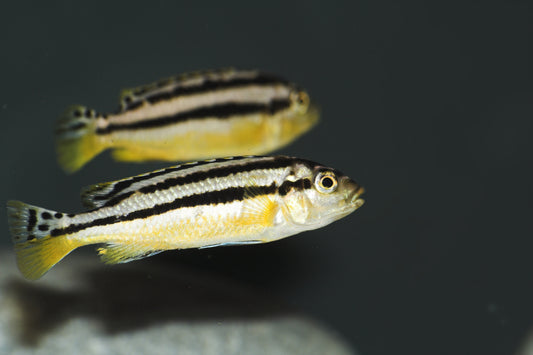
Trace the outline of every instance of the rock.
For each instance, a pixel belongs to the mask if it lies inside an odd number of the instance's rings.
[[[311,319],[276,303],[267,295],[261,295],[231,280],[222,279],[178,265],[158,264],[146,261],[114,266],[105,266],[89,256],[76,252],[57,265],[39,281],[30,282],[23,279],[16,267],[14,254],[10,251],[0,251],[0,354],[218,354],[307,354],[355,354],[339,337]]]

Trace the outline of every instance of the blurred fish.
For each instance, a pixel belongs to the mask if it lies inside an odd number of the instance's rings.
[[[288,81],[259,71],[225,69],[186,74],[137,88],[124,90],[121,96],[121,108],[114,114],[101,114],[82,106],[72,106],[64,114],[56,129],[56,146],[60,165],[68,172],[76,171],[95,156],[106,149],[113,149],[113,158],[122,161],[145,161],[150,160],[183,161],[237,155],[268,153],[289,143],[308,130],[319,120],[318,108],[311,104],[307,93]]]
[[[360,185],[338,171],[307,160],[282,156],[272,157],[253,157],[247,156],[216,159],[180,165],[121,180],[89,186],[82,191],[82,200],[91,210],[77,214],[66,214],[28,205],[18,201],[9,201],[7,205],[10,229],[15,247],[19,269],[27,279],[37,279],[74,249],[84,245],[105,244],[98,250],[103,261],[110,264],[126,262],[142,258],[170,249],[201,248],[229,245],[265,243],[324,226],[351,213],[364,203],[360,196],[364,190]]]

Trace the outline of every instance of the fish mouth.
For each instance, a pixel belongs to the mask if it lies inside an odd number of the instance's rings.
[[[365,189],[360,186],[354,182],[350,181],[351,184],[353,184],[353,188],[350,192],[345,199],[341,200],[340,204],[339,209],[330,212],[335,215],[335,219],[339,219],[345,216],[350,214],[356,210],[363,205],[365,201],[359,196],[364,193]]]
[[[313,103],[311,103],[307,108],[305,112],[301,112],[298,121],[300,124],[305,125],[306,129],[309,129],[317,124],[320,118],[320,110],[319,106]]]
[[[320,112],[321,112],[320,108],[317,104],[311,103],[308,108],[306,114],[308,117],[309,121],[311,124],[312,125],[316,124],[319,120],[320,116]]]
[[[350,206],[354,207],[356,209],[360,207],[364,204],[365,201],[361,198],[360,197],[365,191],[365,189],[361,186],[357,185],[357,187],[350,195],[347,200]]]

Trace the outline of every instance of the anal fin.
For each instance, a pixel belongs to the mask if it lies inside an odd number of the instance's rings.
[[[147,247],[140,247],[136,245],[128,244],[109,244],[105,246],[98,248],[98,253],[102,261],[107,264],[127,263],[128,262],[144,258],[157,254],[164,250],[153,250],[153,248]]]
[[[174,160],[168,153],[172,151],[168,149],[162,149],[158,147],[155,142],[152,145],[148,144],[138,145],[128,144],[128,146],[114,149],[111,154],[114,159],[118,161],[131,162],[140,162],[150,160]]]

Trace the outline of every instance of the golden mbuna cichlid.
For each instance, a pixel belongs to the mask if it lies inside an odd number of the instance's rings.
[[[74,249],[84,245],[103,244],[98,250],[103,261],[111,264],[125,262],[149,256],[165,250],[269,242],[324,226],[349,214],[362,205],[363,188],[351,179],[338,171],[307,160],[282,156],[272,157],[252,157],[248,156],[216,159],[180,165],[125,179],[90,186],[82,191],[82,198],[89,211],[76,214],[66,214],[28,205],[18,201],[9,201],[7,205],[10,229],[15,247],[19,269],[27,279],[37,279]]]
[[[149,160],[184,161],[234,155],[265,154],[288,144],[307,131],[318,121],[319,115],[317,107],[311,104],[307,93],[284,79],[257,71],[249,70],[221,69],[223,70],[190,73],[138,88],[124,90],[121,96],[121,106],[115,114],[101,114],[81,106],[74,106],[68,109],[60,121],[56,130],[56,144],[59,163],[68,172],[76,171],[95,156],[106,149],[113,149],[113,158],[123,161],[145,161]]]

